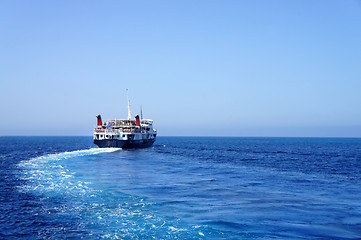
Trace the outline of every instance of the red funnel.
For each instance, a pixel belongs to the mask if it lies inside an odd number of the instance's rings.
[[[102,126],[102,122],[101,115],[98,115],[97,118],[97,126]]]

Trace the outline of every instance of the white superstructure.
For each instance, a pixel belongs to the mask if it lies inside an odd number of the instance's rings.
[[[137,125],[137,117],[140,118],[137,115],[135,120],[122,119],[106,120],[102,125],[98,125],[94,130],[94,140],[112,139],[125,140],[155,140],[157,132],[153,127],[153,120],[149,119],[145,119],[139,120],[140,125]]]

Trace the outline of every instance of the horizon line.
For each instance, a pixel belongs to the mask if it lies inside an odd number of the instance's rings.
[[[187,136],[181,135],[168,135],[166,136],[156,136],[159,137],[188,137],[201,138],[205,137],[216,138],[346,138],[361,139],[361,136],[357,137],[347,136],[300,136],[215,136],[201,135],[197,136],[191,135]],[[1,136],[0,134],[0,137],[92,137],[92,135],[5,135]]]

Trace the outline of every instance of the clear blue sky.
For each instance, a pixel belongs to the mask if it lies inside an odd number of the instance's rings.
[[[127,118],[127,107],[125,88],[129,89],[133,116],[143,106],[144,117],[153,119],[160,136],[310,136],[361,137],[361,2],[349,0],[290,0],[181,1],[22,1],[4,0],[0,2],[0,56],[1,106],[0,135],[91,135],[97,114],[102,114],[103,118]]]

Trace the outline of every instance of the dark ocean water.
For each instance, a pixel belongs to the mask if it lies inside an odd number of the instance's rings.
[[[153,147],[147,149],[129,150],[95,148],[90,137],[0,137],[0,239],[361,239],[361,139],[311,138],[230,138],[186,137],[159,137]]]

